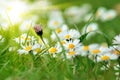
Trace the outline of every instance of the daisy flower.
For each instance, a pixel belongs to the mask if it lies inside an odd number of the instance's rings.
[[[117,12],[114,10],[108,10],[106,13],[105,12],[101,18],[102,21],[112,20],[113,19],[117,16]]]
[[[91,23],[87,26],[84,26],[82,31],[83,35],[84,33],[88,33],[89,31],[89,33],[86,38],[87,39],[88,39],[96,33],[97,32],[93,32],[98,30],[98,24],[96,23]]]
[[[63,20],[58,18],[59,19],[50,19],[48,23],[48,27],[51,29],[56,29],[60,27],[61,27],[64,22]]]
[[[80,47],[80,54],[81,56],[85,56],[89,55],[90,46],[88,45],[84,45]]]
[[[68,30],[68,27],[65,23],[63,26],[56,29],[55,30],[55,31],[59,38],[63,37],[62,36],[62,33]],[[56,40],[57,38],[54,32],[53,31],[51,36],[52,40]]]
[[[118,50],[120,51],[120,35],[118,35],[114,37],[113,43],[113,47]]]
[[[83,32],[85,32],[86,30],[87,33],[90,32],[97,30],[98,30],[98,24],[96,23],[91,23],[87,26],[84,26],[83,28]]]
[[[57,57],[55,56],[62,51],[62,49],[59,43],[58,43],[53,47],[51,47],[48,51],[53,57]]]
[[[21,54],[29,54],[29,53],[32,49],[33,46],[32,45],[28,45],[26,46],[22,46],[22,49],[18,49],[18,53]]]
[[[80,40],[76,39],[72,41],[67,41],[63,42],[63,45],[66,51],[66,57],[69,59],[75,57],[75,56],[80,54],[80,47],[81,45]]]
[[[120,54],[120,52],[116,49],[112,47],[110,47],[110,53],[112,56],[112,60],[117,60]]]
[[[36,54],[41,52],[44,47],[44,46],[37,43],[35,43],[32,48],[34,56],[35,54],[36,56]]]
[[[109,10],[105,9],[107,8],[101,7],[97,10],[96,14],[96,18],[101,20],[102,21],[107,21],[113,19],[117,16],[117,12],[114,10],[113,9]]]
[[[106,8],[102,7],[99,7],[96,13],[96,17],[97,19],[101,19],[101,18],[106,11]]]
[[[77,48],[78,49],[70,50],[66,51],[66,55],[67,59],[69,59],[73,58],[78,55],[80,54],[80,50]]]
[[[90,51],[91,55],[98,55],[100,52],[101,54],[100,45],[98,44],[91,44],[91,48]]]
[[[113,45],[114,44],[120,45],[120,34],[116,36],[115,36],[113,41]]]
[[[64,46],[66,50],[70,50],[79,49],[81,45],[80,40],[76,39],[72,41],[68,41],[65,45],[64,43]]]
[[[111,59],[112,57],[113,56],[109,53],[106,53],[98,55],[97,60],[97,62],[103,61],[107,61]]]
[[[80,35],[79,31],[78,31],[74,29],[69,29],[71,30],[66,31],[61,34],[62,36],[60,38],[61,40],[65,40],[63,39],[67,40],[76,39],[80,38],[81,35]]]

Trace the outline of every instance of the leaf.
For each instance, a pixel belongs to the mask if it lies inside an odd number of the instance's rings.
[[[84,34],[79,38],[82,43],[83,41],[87,36],[89,32]]]

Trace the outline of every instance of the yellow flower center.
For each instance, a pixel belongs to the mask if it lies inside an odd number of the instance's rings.
[[[115,50],[113,52],[114,54],[119,55],[120,53],[119,51]]]
[[[35,50],[38,54],[41,50],[40,48],[36,48]]]
[[[61,28],[57,28],[59,29],[56,29],[57,34],[58,33],[62,32]]]
[[[102,56],[101,59],[104,60],[109,60],[111,58],[108,56]]]
[[[54,21],[53,24],[55,26],[56,26],[60,23],[58,21]]]
[[[97,10],[96,16],[99,17],[100,17],[101,13],[98,11]]]
[[[92,27],[88,27],[87,30],[87,32],[89,32],[93,31],[93,28]]]
[[[65,37],[66,39],[70,39],[70,35],[68,33]]]
[[[72,49],[76,46],[75,45],[71,43],[71,44],[68,45],[69,50],[70,49]]]
[[[32,46],[28,46],[24,49],[27,51],[30,51],[32,48]]]
[[[72,55],[76,54],[75,53],[74,51],[71,51],[67,54]]]
[[[94,50],[92,50],[93,55],[94,54],[96,54],[100,53],[100,50],[98,49]]]
[[[62,46],[63,45],[67,43],[63,40],[64,41],[61,41]]]
[[[54,47],[53,47],[49,49],[49,53],[52,53],[53,54],[57,52],[57,49]]]
[[[112,18],[112,15],[108,15],[107,17],[108,19]]]
[[[88,51],[89,50],[89,46],[85,46],[84,45],[83,50]]]
[[[27,40],[31,40],[32,39],[28,37]]]

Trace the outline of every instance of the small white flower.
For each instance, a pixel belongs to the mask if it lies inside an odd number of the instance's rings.
[[[41,45],[37,43],[34,45],[33,44],[32,51],[33,49],[33,54],[36,55],[36,54],[41,52],[43,48],[43,45]]]
[[[115,36],[113,41],[113,45],[114,44],[120,45],[120,34],[116,36]]]
[[[101,18],[102,21],[112,20],[113,19],[117,16],[117,12],[114,10],[110,10],[106,12],[106,14],[105,12]]]
[[[52,47],[47,51],[54,57],[56,57],[56,54],[60,53],[62,50],[62,49],[59,43],[58,43],[53,47]]]
[[[89,33],[86,38],[87,39],[88,39],[92,36],[96,34],[95,30],[96,31],[100,29],[98,29],[98,24],[96,23],[91,23],[87,26],[84,26],[82,31],[83,35],[84,33],[88,33],[89,31]]]
[[[64,23],[63,19],[59,18],[54,18],[56,19],[53,18],[49,20],[48,23],[48,27],[52,29],[56,29],[62,26]]]
[[[90,46],[88,45],[84,45],[80,47],[80,54],[81,56],[85,56],[89,55]]]
[[[26,46],[22,46],[22,49],[19,49],[18,52],[20,54],[30,54],[28,53],[32,50],[32,46],[30,45]]]
[[[98,24],[96,23],[90,23],[89,25],[84,27],[83,30],[84,31],[88,32],[86,33],[91,32],[97,30],[98,30]]]
[[[63,40],[66,39],[64,40],[76,39],[80,38],[81,35],[80,35],[79,31],[78,31],[74,29],[70,29],[70,30],[63,32],[61,38],[60,36],[61,40]]]
[[[117,16],[117,12],[114,10],[113,9],[109,10],[105,9],[107,8],[101,7],[97,10],[96,17],[96,18],[101,20],[102,21],[107,21],[113,19]]]
[[[98,8],[98,9],[96,13],[96,17],[97,19],[101,19],[101,18],[106,11],[106,8],[102,7]]]
[[[68,29],[67,25],[65,23],[63,26],[56,29],[55,30],[56,33],[59,38],[61,38],[63,36],[62,33],[67,31]],[[51,36],[52,40],[56,40],[57,38],[54,32],[53,31]]]
[[[81,45],[80,40],[76,39],[72,41],[68,41],[65,45],[64,43],[64,46],[66,50],[70,50],[79,49]]]
[[[73,49],[75,50],[70,50],[66,51],[66,55],[67,59],[69,59],[73,58],[78,55],[80,54],[80,50],[78,49]]]

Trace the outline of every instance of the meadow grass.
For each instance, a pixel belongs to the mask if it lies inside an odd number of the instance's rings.
[[[2,43],[0,43],[0,80],[115,80],[116,77],[114,73],[116,73],[115,72],[112,65],[110,66],[109,70],[102,71],[100,70],[101,66],[105,64],[105,62],[96,63],[87,57],[77,56],[74,58],[70,60],[64,60],[58,57],[56,58],[54,58],[50,55],[49,54],[45,56],[40,55],[36,56],[30,54],[26,55],[22,54],[23,55],[19,55],[16,51],[9,52],[9,47],[16,46],[18,50],[20,47],[13,39],[20,36],[23,32],[19,30],[19,24],[17,25],[10,25],[9,29],[7,29],[5,30],[0,27],[0,35],[2,35],[5,39],[6,40]],[[107,39],[108,37],[110,42],[111,43],[114,36],[120,33],[120,28],[119,30],[120,22],[120,16],[118,16],[118,17],[110,21],[104,22],[98,21],[97,23],[101,24],[100,25],[100,31],[107,35]],[[78,2],[74,2],[72,1],[68,2],[68,6],[67,7],[74,3],[78,5],[79,3],[82,4],[87,2],[92,4],[94,9],[100,6],[104,6],[108,8],[114,8],[111,6],[113,6],[119,1],[115,0],[116,1],[108,0],[103,0],[97,1],[97,0],[92,3],[92,0],[86,0],[82,1],[76,0]],[[91,37],[89,41],[87,40],[84,41],[85,44],[95,43],[99,43],[106,42],[104,35],[97,34],[92,37]],[[55,1],[57,0],[52,0],[54,4],[60,6],[64,12],[64,8],[61,7],[62,4],[64,4],[66,8],[66,2],[70,0],[63,0]],[[45,27],[43,27],[43,36],[50,38],[49,32],[51,32]],[[36,37],[38,39],[40,39],[36,34],[32,28],[31,28],[29,32],[25,32],[29,34],[27,35],[32,35]],[[81,24],[77,24],[75,25],[79,28],[80,32],[82,28],[86,23],[79,23]],[[46,26],[46,22],[45,19],[47,19],[43,17],[43,21],[41,22],[39,22]],[[111,64],[116,64],[118,62],[116,61],[111,61]],[[75,26],[73,25],[68,25],[72,28]],[[51,43],[47,44],[47,45],[51,46],[52,42],[51,40]],[[46,51],[45,49],[45,53],[47,53]]]

